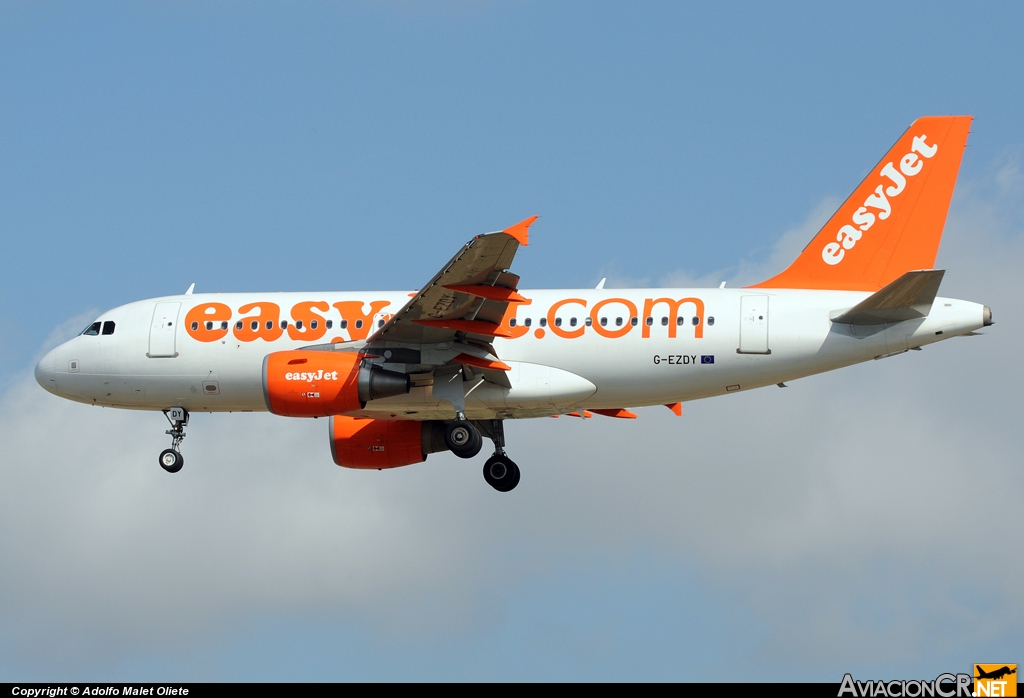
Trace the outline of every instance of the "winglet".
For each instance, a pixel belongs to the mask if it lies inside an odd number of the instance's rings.
[[[675,403],[671,403],[664,405],[668,408],[677,416],[682,416],[682,403],[677,402]]]
[[[535,215],[520,222],[502,231],[506,234],[512,237],[524,246],[528,246],[528,232],[529,228],[539,217]]]

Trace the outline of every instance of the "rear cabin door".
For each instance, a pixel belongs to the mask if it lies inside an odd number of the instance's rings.
[[[155,305],[150,332],[148,357],[155,358],[169,358],[177,356],[175,339],[177,327],[177,319],[181,302],[160,302]]]
[[[769,310],[769,296],[763,295],[743,295],[741,299],[741,316],[740,337],[738,353],[761,354],[771,354],[768,342]]]

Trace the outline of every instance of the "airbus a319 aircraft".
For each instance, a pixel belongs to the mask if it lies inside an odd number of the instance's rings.
[[[922,117],[911,126],[788,268],[764,282],[746,288],[524,290],[510,267],[536,216],[499,232],[475,236],[417,292],[360,292],[192,294],[139,301],[107,311],[78,336],[50,351],[35,367],[37,382],[54,395],[92,405],[163,411],[170,423],[171,447],[160,454],[159,463],[169,473],[182,469],[181,444],[191,412],[268,411],[283,417],[328,417],[330,450],[336,465],[377,470],[413,464],[445,449],[464,459],[478,455],[485,437],[495,445],[483,468],[484,480],[502,493],[517,487],[521,470],[505,453],[503,420],[559,416],[635,418],[629,407],[667,405],[679,414],[683,402],[766,386],[912,350],[993,324],[987,305],[936,296],[944,272],[933,268],[972,117]]]

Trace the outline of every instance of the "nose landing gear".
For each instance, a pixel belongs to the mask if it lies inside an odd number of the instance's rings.
[[[171,425],[171,429],[164,432],[172,437],[172,447],[161,452],[158,461],[161,467],[169,473],[176,473],[183,467],[184,459],[180,452],[180,445],[185,436],[184,427],[188,425],[189,413],[184,407],[174,407],[163,411],[163,413]]]

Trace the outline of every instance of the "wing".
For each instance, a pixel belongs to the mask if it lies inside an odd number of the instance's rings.
[[[534,216],[502,231],[480,235],[471,240],[381,328],[366,340],[369,346],[397,343],[404,345],[431,345],[449,342],[466,341],[487,346],[494,337],[507,336],[500,326],[509,304],[526,300],[517,293],[519,277],[508,270],[519,247],[528,243],[528,229],[538,216]]]

